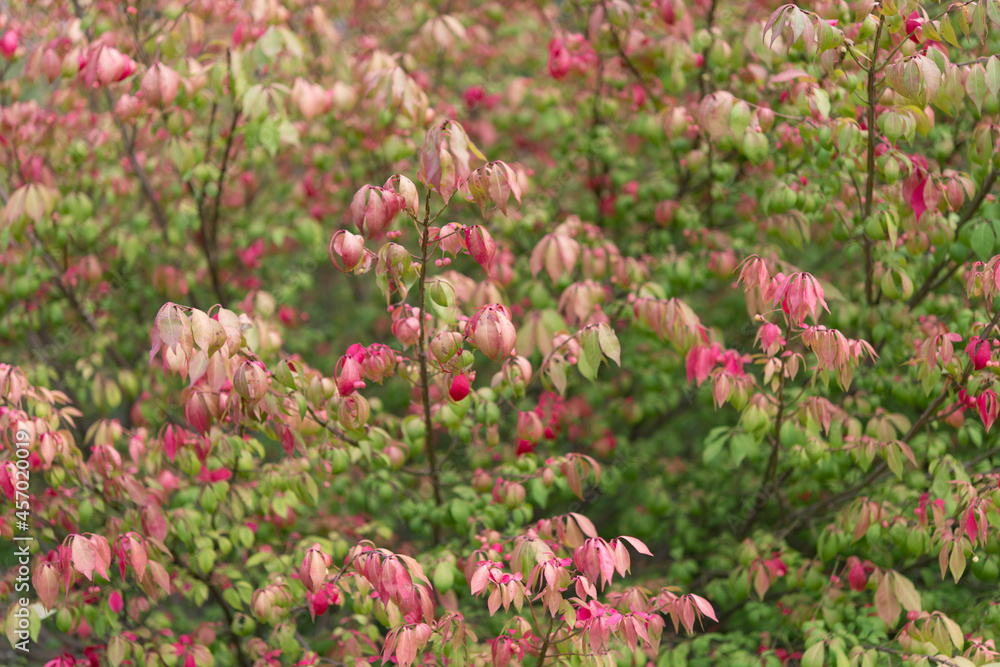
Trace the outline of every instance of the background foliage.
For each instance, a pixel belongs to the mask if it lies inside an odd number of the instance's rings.
[[[0,3],[0,443],[0,476],[5,664],[260,665],[357,664],[361,662],[511,664],[988,664],[996,661],[1000,455],[994,439],[1000,206],[992,193],[1000,167],[1000,2],[816,2],[807,7],[708,0],[521,2],[101,1]],[[15,535],[31,535],[30,578],[19,566]]]

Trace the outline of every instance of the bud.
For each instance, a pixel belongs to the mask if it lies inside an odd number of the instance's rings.
[[[62,60],[54,49],[48,48],[42,53],[41,64],[41,69],[47,80],[52,83],[62,75]]]
[[[207,405],[204,396],[202,392],[193,392],[185,403],[184,411],[185,419],[189,425],[199,433],[203,435],[207,434],[210,423],[210,417]]]
[[[535,412],[519,412],[517,423],[517,437],[531,442],[538,442],[542,437],[544,429],[539,415]]]
[[[333,87],[328,92],[333,108],[341,112],[349,111],[353,107],[357,100],[357,95],[355,91],[352,87],[345,83],[339,81],[334,83]]]
[[[463,244],[463,240],[465,236],[465,227],[459,223],[452,222],[447,224],[439,230],[437,236],[439,244],[443,252],[456,256],[464,249]]]
[[[239,367],[234,375],[233,382],[233,389],[244,399],[255,403],[263,397],[267,387],[267,379],[265,370],[258,362],[244,361]]]
[[[6,31],[0,39],[0,53],[8,60],[12,59],[18,46],[19,40],[19,34],[13,29]]]
[[[731,130],[734,136],[739,137],[746,131],[750,124],[751,116],[751,111],[749,105],[744,100],[737,100],[732,107],[730,114],[730,124]]]
[[[107,45],[103,45],[87,54],[83,73],[85,82],[88,87],[105,86],[122,80],[135,72],[136,65],[132,60],[117,50]]]
[[[263,623],[267,623],[271,617],[275,601],[275,595],[269,588],[259,589],[254,592],[251,603],[251,609],[257,620]]]
[[[453,358],[461,349],[462,338],[461,333],[445,331],[435,335],[430,344],[430,351],[435,360],[440,364],[444,364]]]
[[[493,478],[489,473],[477,468],[475,472],[474,472],[472,484],[474,489],[478,492],[483,493],[490,491],[493,486]]]
[[[416,316],[409,314],[405,314],[394,320],[391,328],[392,332],[402,344],[406,347],[416,344],[420,336],[420,323]]]
[[[505,359],[513,352],[517,336],[516,331],[510,320],[511,315],[509,309],[501,304],[492,304],[480,308],[468,321],[465,331],[466,339],[492,360]]]
[[[769,145],[767,137],[763,132],[753,131],[749,131],[744,135],[742,145],[743,153],[754,165],[758,166],[768,159]]]
[[[948,181],[945,190],[945,198],[951,210],[958,211],[964,202],[965,198],[965,190],[957,179],[953,178]]]
[[[971,338],[965,350],[973,364],[974,369],[978,371],[986,367],[991,358],[991,345],[989,340],[982,340],[978,335]]]
[[[365,383],[362,378],[362,367],[352,356],[344,355],[338,361],[334,373],[338,391],[341,396],[347,396],[357,390],[365,387]]]
[[[664,227],[668,226],[673,222],[675,213],[680,208],[680,203],[674,200],[663,200],[657,204],[654,215],[657,223]]]
[[[320,590],[326,578],[328,569],[332,564],[332,557],[324,553],[318,543],[314,543],[307,551],[301,562],[299,570],[300,579],[310,593],[315,593]]]
[[[254,620],[248,616],[242,613],[237,613],[234,618],[231,626],[234,633],[239,637],[249,636],[254,631],[256,624]]]
[[[393,470],[398,470],[402,467],[406,460],[406,450],[398,444],[390,444],[382,450],[389,460],[390,466]]]
[[[297,76],[292,89],[290,99],[307,120],[311,120],[321,113],[329,110],[333,103],[332,96],[320,85],[308,82]]]
[[[850,570],[848,574],[848,580],[851,590],[856,591],[863,591],[867,586],[868,576],[862,563],[857,557],[851,556],[849,561],[854,561],[852,566],[849,562]]]
[[[449,396],[453,401],[458,402],[462,400],[468,396],[471,390],[469,378],[465,373],[461,373],[454,376],[451,383],[449,391]]]
[[[355,195],[351,204],[351,210],[353,221],[363,235],[370,239],[381,236],[389,226],[392,221],[403,209],[406,203],[403,196],[389,190],[365,184]]]
[[[513,482],[507,482],[505,485],[505,490],[504,503],[508,508],[513,509],[523,504],[526,494],[525,488],[521,484]]]
[[[124,121],[129,121],[133,120],[139,116],[142,109],[141,102],[137,97],[127,94],[121,96],[115,105],[114,110],[116,116]]]
[[[507,359],[504,363],[502,371],[502,376],[514,389],[516,394],[521,392],[532,377],[532,367],[529,361],[525,357],[519,356],[515,356]]]
[[[314,617],[315,616],[323,615],[328,610],[329,604],[329,599],[325,590],[320,590],[313,595],[311,601],[311,611]]]
[[[387,346],[383,344],[374,344],[367,349],[365,357],[361,363],[366,378],[374,382],[381,382],[385,375],[390,373],[395,369],[396,363],[396,354]]]
[[[758,108],[757,113],[757,120],[761,131],[766,132],[770,131],[774,125],[775,119],[775,115],[772,109],[768,108]]]
[[[663,127],[665,135],[669,138],[674,139],[682,137],[687,131],[689,124],[688,114],[685,108],[681,107],[675,107],[663,116]]]
[[[171,104],[177,95],[180,78],[177,72],[161,63],[156,63],[147,71],[141,82],[140,89],[143,99],[149,103],[162,108]]]
[[[331,261],[335,267],[340,268],[334,258],[334,252],[342,260],[344,268],[340,270],[346,273],[352,271],[360,265],[365,257],[364,237],[345,230],[338,230],[332,238],[329,250]]]
[[[342,399],[338,407],[338,421],[347,428],[354,430],[359,430],[366,424],[370,415],[370,407],[367,400],[359,394],[355,394]]]
[[[858,42],[866,40],[876,32],[878,21],[873,15],[869,14],[864,20],[860,26],[857,40]]]
[[[387,180],[383,186],[383,190],[390,190],[401,196],[405,202],[404,209],[414,216],[418,216],[419,202],[419,195],[415,185],[410,179],[402,175],[394,175]]]
[[[671,0],[658,0],[658,6],[660,15],[663,21],[668,25],[674,25],[676,21],[676,13],[673,4]]]
[[[491,270],[491,266],[496,252],[496,245],[494,239],[488,231],[480,225],[475,225],[465,230],[464,235],[465,245],[468,251],[473,258],[486,272],[488,276]]]

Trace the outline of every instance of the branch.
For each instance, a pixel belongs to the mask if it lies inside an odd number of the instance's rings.
[[[902,656],[919,656],[937,664],[945,665],[949,667],[959,667],[958,663],[955,662],[946,657],[927,655],[916,653],[912,651],[904,651],[887,647],[868,644],[864,644],[865,648],[873,649],[882,652]]]
[[[701,95],[703,99],[708,92],[710,78],[708,73],[709,57],[714,41],[713,29],[717,0],[711,0],[707,16],[707,30],[710,37],[710,41],[702,53],[703,63],[699,84]],[[714,172],[714,147],[711,139],[709,136],[706,141],[707,147],[707,207],[706,212],[708,228],[714,227],[714,203],[713,194]]]
[[[26,234],[33,245],[42,255],[46,263],[55,274],[54,279],[57,286],[69,302],[72,308],[80,317],[91,331],[93,333],[98,333],[99,329],[93,315],[86,310],[77,298],[75,294],[65,282],[62,277],[63,271],[42,241],[36,234],[33,229],[29,228]],[[128,363],[117,347],[111,345],[108,349],[111,358],[122,368],[129,368]]]
[[[647,99],[655,111],[660,111],[660,106],[648,85],[625,51],[615,28],[609,23],[609,28],[616,51],[619,57],[644,91]],[[602,5],[606,17],[608,14],[606,1],[602,0]]]
[[[878,70],[876,64],[879,46],[885,22],[885,15],[880,15],[878,26],[875,34],[873,51],[867,71],[868,75],[867,84],[867,158],[866,193],[864,205],[864,218],[867,223],[871,215],[873,206],[876,164],[875,163],[875,144],[876,140],[875,121],[876,82]],[[874,299],[873,286],[873,271],[872,240],[865,234],[864,241],[865,267],[865,292],[867,304],[871,305]]]
[[[162,207],[156,198],[155,191],[138,161],[135,153],[134,136],[130,139],[126,128],[114,111],[114,103],[110,91],[106,87],[105,97],[109,107],[109,112],[113,118],[125,145],[127,157],[134,173],[141,183],[143,192],[153,211],[154,218],[161,231],[162,237],[165,245],[169,244],[167,233],[168,225],[168,220]]]
[[[540,650],[538,660],[535,667],[542,667],[547,654],[548,649],[551,644],[552,628],[554,624],[555,618],[551,617],[542,646]]]
[[[829,509],[849,501],[865,488],[887,477],[891,474],[885,461],[880,461],[864,480],[842,491],[800,511],[792,517],[791,523],[779,533],[779,539],[787,535],[804,521]],[[925,410],[901,439],[902,443],[907,443],[930,422],[933,416],[947,398],[953,385],[961,387],[965,386],[974,366],[971,357],[967,362],[961,378],[957,382],[949,378],[942,391]],[[985,339],[1000,321],[1000,310],[999,308],[982,334]]]
[[[1000,174],[1000,170],[994,168],[988,174],[975,198],[969,202],[962,214],[956,227],[956,233],[971,220],[995,184]],[[953,269],[939,282],[934,282],[938,275],[950,259],[950,257],[937,263],[927,278],[910,299],[907,305],[912,309],[921,302],[935,289],[941,285],[957,270],[958,266]]]
[[[785,408],[785,373],[783,367],[778,390],[778,409],[775,421],[771,454],[766,472],[762,480],[759,494],[766,498],[770,495],[765,492],[768,487],[777,489],[776,475],[780,450],[781,432]],[[767,502],[754,503],[752,513],[743,524],[737,539],[741,542],[746,537]]]
[[[422,227],[421,249],[422,253],[419,278],[419,289],[418,298],[420,311],[419,350],[418,356],[420,372],[426,447],[435,502],[437,506],[442,506],[441,486],[437,467],[430,399],[425,310],[426,298],[426,269],[430,244],[429,232],[431,215],[430,206],[431,193],[429,187],[426,193],[425,214]],[[440,529],[436,522],[431,524],[435,545],[440,541]]]
[[[220,606],[226,619],[228,633],[237,650],[237,662],[242,667],[250,667],[250,662],[244,653],[240,639],[235,633],[232,628],[234,618],[228,604],[223,597],[216,586],[208,579],[197,575],[194,571],[189,568],[189,572],[206,585],[210,594],[215,602]]]

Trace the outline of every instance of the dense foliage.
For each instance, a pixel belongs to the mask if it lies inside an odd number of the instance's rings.
[[[994,640],[1000,628],[1000,447],[995,444],[1000,366],[1000,206],[993,194],[1000,167],[1000,0],[939,4],[900,0],[819,1],[807,7],[727,0],[438,1],[362,0],[14,0],[0,4],[0,612],[10,647],[0,650],[2,664],[170,667],[328,665],[753,665],[1000,664]]]

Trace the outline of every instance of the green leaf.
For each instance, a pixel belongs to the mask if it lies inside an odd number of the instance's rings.
[[[593,329],[587,329],[581,337],[581,344],[582,349],[577,362],[577,366],[583,376],[590,381],[596,380],[601,359],[601,355],[597,331]]]
[[[721,452],[730,434],[729,427],[717,427],[711,431],[705,441],[705,448],[703,452],[703,463],[708,464],[712,462]]]
[[[231,587],[225,589],[223,592],[223,598],[229,606],[237,610],[242,609],[243,605],[238,592],[235,588]]]
[[[966,559],[964,547],[959,540],[952,544],[952,549],[949,561],[949,568],[956,583],[958,583],[964,572],[966,565]]]
[[[196,560],[200,571],[205,574],[210,573],[216,562],[216,556],[214,548],[209,548],[200,550],[197,555]]]
[[[978,225],[973,232],[971,237],[972,247],[978,256],[984,261],[992,257],[996,238],[993,230],[990,224],[984,222]]]
[[[815,88],[813,92],[813,99],[820,114],[822,119],[828,119],[831,108],[831,103],[828,92],[820,88]]]
[[[896,596],[903,608],[909,611],[921,611],[920,597],[912,582],[902,575],[896,572],[891,572],[889,576],[891,576]]]
[[[978,112],[982,112],[982,105],[988,92],[986,81],[986,72],[982,65],[976,64],[970,67],[965,86],[966,92],[976,107]]]
[[[540,507],[544,509],[547,505],[550,493],[548,488],[544,484],[541,479],[536,477],[531,480],[528,485],[528,489],[531,499]]]
[[[808,649],[803,654],[801,663],[802,667],[822,667],[824,661],[825,645],[823,641],[819,641]]]
[[[890,469],[900,481],[902,478],[903,468],[901,459],[897,448],[893,446],[888,446],[885,450],[884,457]]]
[[[259,132],[259,141],[272,158],[276,155],[280,144],[281,134],[278,123],[272,118],[267,118],[262,122]]]
[[[262,85],[257,84],[247,89],[242,98],[242,112],[247,119],[254,120],[259,119],[267,113],[268,109],[268,101],[269,97]],[[253,133],[255,137],[259,133]]]
[[[989,19],[998,26],[1000,26],[1000,1],[996,0],[985,0],[986,6],[986,12]]]
[[[734,465],[740,465],[745,458],[752,456],[759,452],[758,442],[753,436],[748,433],[738,433],[731,438],[730,443],[730,449],[733,457]]]
[[[601,350],[605,356],[614,361],[619,366],[621,366],[621,348],[620,343],[615,333],[607,323],[601,323],[598,327],[598,334]]]
[[[265,57],[272,59],[277,56],[285,45],[286,41],[278,28],[274,26],[270,26],[257,42],[256,46]]]
[[[545,377],[547,377],[560,395],[565,395],[567,385],[566,364],[557,358],[552,358],[546,367],[545,372]]]
[[[985,67],[985,84],[990,98],[996,98],[1000,93],[1000,57],[993,56],[989,59]]]

